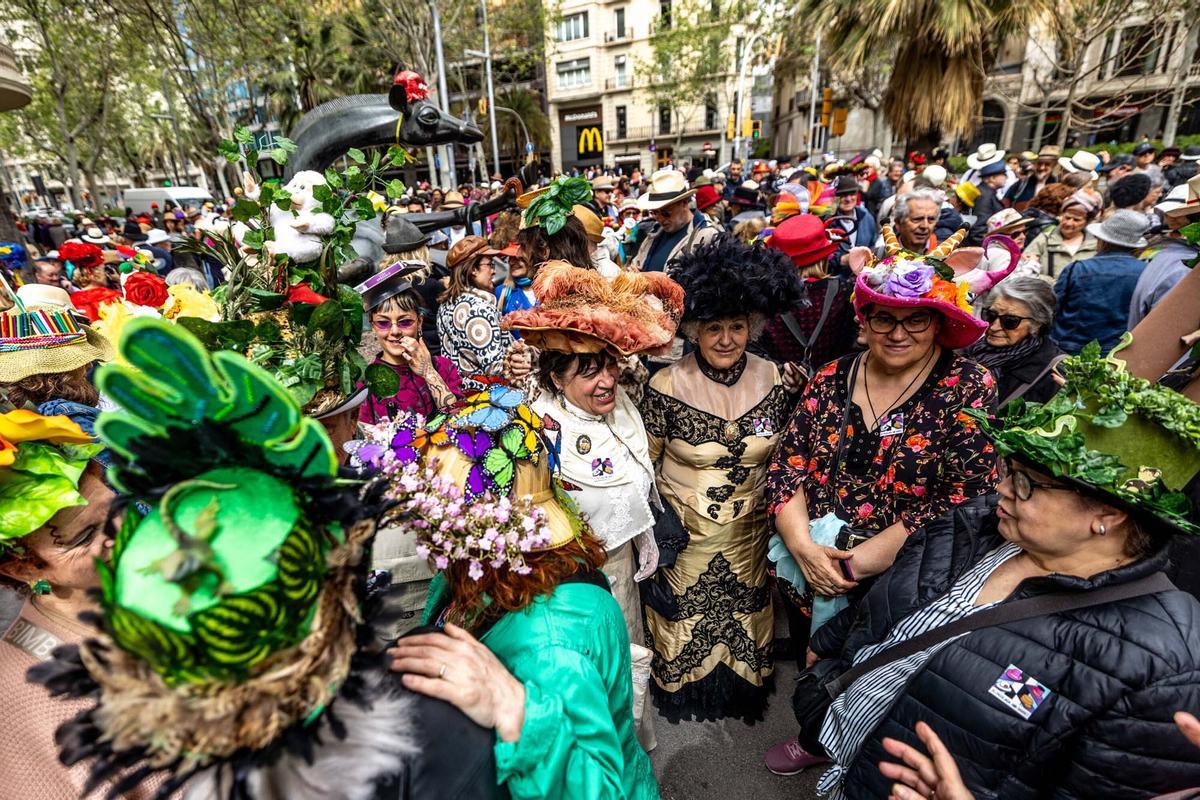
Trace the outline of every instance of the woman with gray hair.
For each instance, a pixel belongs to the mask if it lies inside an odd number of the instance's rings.
[[[1058,387],[1053,378],[1053,368],[1063,356],[1059,347],[1049,335],[1054,316],[1056,300],[1053,288],[1038,277],[1023,276],[1001,281],[988,294],[982,314],[989,327],[984,337],[965,351],[965,355],[988,369],[996,380],[1001,406],[1018,397],[1033,402],[1045,402],[1056,393]]]

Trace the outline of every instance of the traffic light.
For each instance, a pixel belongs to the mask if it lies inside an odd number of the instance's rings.
[[[831,133],[832,136],[842,136],[845,132],[848,113],[848,108],[844,107],[839,107],[834,109],[832,122]]]
[[[829,127],[832,110],[832,89],[827,87],[823,91],[822,97],[821,116],[820,123],[822,127]]]
[[[731,141],[736,137],[736,115],[731,112],[728,116],[726,134],[726,138]]]
[[[477,105],[478,109],[478,113],[482,116],[487,114],[488,106],[488,102],[486,97],[481,97],[478,101]]]
[[[752,129],[752,136],[751,138],[756,140],[761,137],[762,127],[762,120],[753,120]]]
[[[742,138],[750,138],[753,131],[753,121],[747,113],[743,118],[741,134]]]

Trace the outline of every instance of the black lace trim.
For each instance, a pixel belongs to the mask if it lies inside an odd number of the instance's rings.
[[[718,370],[706,361],[699,350],[695,350],[695,355],[697,364],[702,374],[709,379],[726,386],[734,386],[740,379],[748,362],[748,355],[744,352],[737,362],[729,368],[724,370]]]
[[[713,721],[729,718],[739,719],[749,725],[762,721],[774,683],[773,676],[766,677],[762,686],[755,686],[745,680],[725,664],[721,663],[703,679],[684,685],[676,692],[668,692],[651,681],[651,694],[660,714],[671,723],[676,724],[684,720]]]
[[[733,571],[730,563],[723,554],[717,552],[696,582],[677,598],[677,610],[668,619],[678,621],[699,617],[692,630],[691,638],[675,658],[669,661],[662,659],[656,649],[652,663],[652,674],[658,682],[675,683],[701,666],[718,643],[726,645],[732,657],[759,673],[773,665],[771,648],[760,649],[736,617],[735,613],[754,613],[764,611],[770,603],[770,583],[756,588],[741,582]],[[646,624],[647,641],[653,650],[653,636]]]
[[[641,407],[647,432],[657,437],[679,439],[694,446],[709,442],[716,442],[726,445],[734,456],[740,456],[745,449],[744,438],[753,434],[752,419],[766,417],[770,419],[776,431],[782,432],[788,420],[789,405],[788,394],[781,385],[774,387],[758,404],[736,421],[727,421],[716,415],[707,413],[669,395],[664,394],[647,385]],[[736,440],[727,434],[736,432]]]

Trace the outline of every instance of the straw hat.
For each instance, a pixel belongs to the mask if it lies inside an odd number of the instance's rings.
[[[643,210],[654,210],[691,197],[695,193],[695,189],[690,189],[683,173],[673,169],[663,169],[655,172],[649,177],[647,189],[639,198],[639,207]]]
[[[446,209],[462,208],[465,204],[465,200],[462,194],[456,191],[450,191],[445,194],[441,208]]]
[[[991,215],[986,222],[988,234],[1009,234],[1023,229],[1032,221],[1018,211],[1012,208],[1006,208]]]
[[[71,372],[96,361],[109,362],[114,356],[114,347],[108,339],[88,326],[79,324],[67,310],[53,306],[6,311],[0,315],[0,383],[14,383],[33,375]]]
[[[1154,207],[1168,218],[1189,217],[1200,212],[1200,174],[1188,180],[1187,183],[1174,187],[1164,200]]]
[[[603,241],[603,237],[604,225],[600,218],[590,209],[583,205],[578,204],[573,206],[572,213],[583,225],[588,240],[593,243],[599,243]]]
[[[975,152],[968,156],[967,161],[968,166],[972,169],[979,169],[989,164],[1004,160],[1007,151],[997,149],[995,143],[984,143],[979,146]]]
[[[1057,162],[1064,170],[1070,173],[1082,172],[1091,173],[1093,181],[1098,178],[1096,171],[1102,162],[1098,156],[1088,151],[1079,150],[1070,157],[1060,157]]]

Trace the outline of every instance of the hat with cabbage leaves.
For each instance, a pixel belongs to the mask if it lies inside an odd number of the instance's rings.
[[[997,418],[989,418],[985,410],[966,409],[991,438],[1001,456],[1010,456],[1052,476],[1071,487],[1124,510],[1142,520],[1158,523],[1177,533],[1200,534],[1200,529],[1191,497],[1194,481],[1200,470],[1200,405],[1174,390],[1132,375],[1116,354],[1133,340],[1129,332],[1106,358],[1094,340],[1077,355],[1065,357],[1059,367],[1067,382],[1047,403],[1012,401]]]

